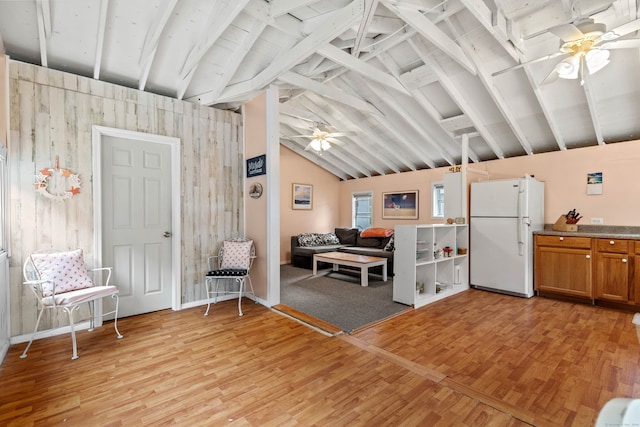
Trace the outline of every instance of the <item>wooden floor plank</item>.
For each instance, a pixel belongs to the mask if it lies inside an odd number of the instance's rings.
[[[403,314],[350,335],[330,337],[257,304],[246,304],[244,317],[238,317],[236,301],[220,302],[206,318],[201,307],[175,312],[169,310],[122,319],[118,325],[126,338],[117,341],[110,322],[93,332],[78,331],[79,360],[72,361],[69,335],[36,340],[26,359],[18,358],[25,344],[11,346],[0,371],[0,425],[96,425],[113,426],[138,425],[207,425],[280,426],[317,425],[460,426],[592,425],[600,408],[612,397],[637,397],[640,390],[640,345],[629,313],[539,298],[523,299],[472,290]]]

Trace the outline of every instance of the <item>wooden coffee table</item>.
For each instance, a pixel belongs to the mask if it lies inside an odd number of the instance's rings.
[[[383,266],[383,280],[387,281],[387,258],[352,254],[340,252],[326,252],[328,253],[314,254],[313,259],[313,275],[317,275],[317,263],[320,261],[333,264],[333,271],[338,271],[339,264],[340,265],[355,267],[360,268],[361,274],[361,286],[365,287],[368,286],[368,271],[370,267],[379,266]]]

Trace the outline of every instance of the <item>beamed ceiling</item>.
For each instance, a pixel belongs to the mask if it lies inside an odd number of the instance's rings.
[[[637,41],[640,24],[637,0],[269,0],[0,0],[0,32],[6,52],[11,58],[196,103],[235,110],[273,84],[280,88],[280,143],[343,179],[349,179],[460,164],[463,151],[468,151],[469,162],[473,162],[640,139],[640,49]],[[562,41],[569,38],[587,17],[618,31],[608,51],[610,63],[593,75],[583,66],[577,79],[557,79],[556,66],[568,56],[558,54]],[[344,134],[323,154],[305,149],[311,138],[295,136],[310,134],[316,125]],[[493,74],[521,63],[526,64],[501,74]],[[527,62],[550,55],[548,60]]]

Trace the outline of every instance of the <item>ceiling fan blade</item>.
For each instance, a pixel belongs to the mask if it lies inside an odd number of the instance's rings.
[[[339,145],[343,143],[343,141],[337,139],[332,137],[329,137],[325,140],[333,144]]]
[[[292,138],[301,138],[299,137],[306,138],[312,138],[313,140],[314,136],[312,135],[290,135],[287,137]]]
[[[631,33],[635,31],[640,30],[640,19],[636,19],[627,23],[610,30],[604,34],[601,38],[605,40],[612,40],[623,36]]]
[[[635,48],[640,48],[640,39],[628,39],[624,40],[618,40],[607,42],[599,46],[600,48],[605,49],[612,49]]]
[[[539,86],[549,84],[557,80],[560,77],[555,66],[551,71],[539,84]]]
[[[492,76],[496,76],[507,72],[513,70],[524,67],[524,66],[535,63],[540,62],[554,58],[559,56],[568,55],[568,53],[560,52],[555,52],[555,53],[548,55],[532,60],[523,62],[514,66],[498,71],[493,73]]]
[[[559,25],[549,28],[549,31],[559,37],[563,42],[571,41],[583,38],[584,36],[583,32],[575,25],[572,23],[568,23]]]
[[[333,137],[352,136],[356,136],[357,134],[358,133],[354,132],[348,131],[350,132],[336,132],[330,133],[330,136]]]

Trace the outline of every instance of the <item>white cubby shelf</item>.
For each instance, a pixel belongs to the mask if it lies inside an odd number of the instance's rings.
[[[393,300],[400,303],[411,305],[417,308],[465,290],[469,288],[469,264],[468,259],[469,253],[468,224],[425,224],[423,225],[399,225],[395,227],[394,240],[395,245],[393,291]],[[450,256],[446,256],[445,248],[450,249]],[[465,254],[459,254],[459,249],[466,249]]]

